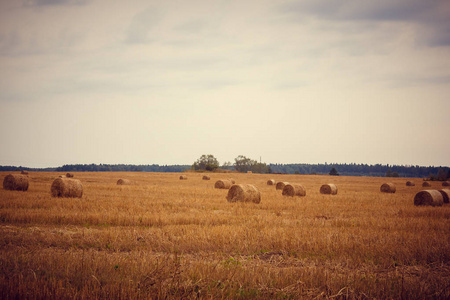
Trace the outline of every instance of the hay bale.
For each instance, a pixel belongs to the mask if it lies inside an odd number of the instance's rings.
[[[415,183],[410,181],[407,181],[406,184],[406,186],[415,186]]]
[[[51,188],[51,191],[52,197],[70,197],[74,198],[76,197],[81,198],[83,193],[83,188],[80,180],[76,179],[68,178],[58,178],[53,181]]]
[[[66,173],[66,177],[69,178],[73,178],[74,176],[74,174],[72,173]]]
[[[19,174],[8,174],[4,179],[3,184],[3,188],[6,190],[23,191],[27,191],[29,186],[29,183],[28,176]]]
[[[21,173],[23,175],[27,175],[30,173],[27,171],[22,170]]]
[[[132,183],[130,180],[126,179],[120,179],[117,181],[117,185],[131,185]]]
[[[288,182],[278,182],[276,185],[276,190],[283,190],[283,189],[285,186],[286,185],[290,183]]]
[[[303,197],[301,196],[306,196],[306,189],[300,184],[286,184],[283,188],[282,195],[285,196],[289,196],[293,197],[296,196]]]
[[[429,183],[430,182],[424,181],[422,185],[422,187],[431,187],[431,184]]]
[[[320,191],[321,194],[327,194],[336,195],[338,190],[337,191],[337,186],[334,184],[325,184],[321,186]]]
[[[443,202],[446,203],[450,203],[450,189],[443,189],[439,190],[439,191],[443,197]]]
[[[448,181],[444,181],[442,184],[442,186],[450,186],[450,182]]]
[[[216,182],[214,186],[217,189],[230,189],[233,184],[231,180],[220,180],[216,181]]]
[[[442,206],[443,204],[443,195],[437,190],[424,190],[417,193],[414,198],[414,205],[418,206],[421,205]]]
[[[229,190],[226,198],[228,202],[252,202],[257,204],[261,202],[261,197],[260,193],[257,188],[253,185],[247,184],[236,184],[238,185],[233,185]]]
[[[271,179],[267,181],[267,185],[275,185],[275,180]]]
[[[202,180],[210,180],[210,176],[204,175],[202,178]]]
[[[181,180],[187,180],[187,176],[186,175],[182,175],[178,178]]]
[[[66,175],[59,175],[59,178],[66,178]]]
[[[392,183],[385,183],[380,187],[380,191],[384,193],[395,193],[396,191],[396,186]]]
[[[231,178],[227,179],[230,180],[232,184],[235,184],[237,182],[233,179]]]

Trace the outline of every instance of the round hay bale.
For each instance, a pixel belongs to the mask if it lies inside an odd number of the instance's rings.
[[[181,180],[187,180],[187,176],[186,175],[182,175],[178,178]]]
[[[216,181],[216,182],[214,186],[217,189],[230,189],[233,184],[231,180],[220,180]]]
[[[27,191],[29,186],[29,183],[28,176],[19,174],[8,174],[4,179],[3,184],[3,188],[6,190],[23,191]]]
[[[430,182],[424,181],[422,185],[422,187],[431,187],[431,184],[429,183]]]
[[[267,181],[267,185],[275,185],[275,180],[271,179]]]
[[[285,186],[286,185],[290,183],[288,182],[278,182],[276,185],[276,190],[283,190],[283,189]]]
[[[407,181],[406,184],[406,186],[415,186],[415,183],[410,181]]]
[[[74,176],[74,174],[72,173],[66,173],[66,177],[71,178],[75,177]]]
[[[446,203],[450,203],[450,189],[442,189],[438,191],[442,194],[443,198],[443,202]]]
[[[70,197],[74,198],[76,197],[81,198],[83,193],[83,188],[80,180],[76,179],[68,178],[58,178],[53,181],[51,188],[51,191],[52,197]]]
[[[443,206],[443,197],[441,193],[437,190],[424,190],[417,193],[414,198],[414,205],[418,206],[419,205]]]
[[[337,188],[338,187],[334,184],[325,184],[321,186],[320,191],[321,194],[327,194],[336,195],[338,191]]]
[[[202,178],[202,180],[210,180],[210,176],[204,175]]]
[[[231,181],[232,184],[235,184],[236,182],[234,179],[230,178],[227,180]]]
[[[132,183],[130,180],[126,179],[120,179],[117,181],[117,185],[131,185]]]
[[[380,187],[380,191],[384,193],[395,193],[396,191],[396,186],[392,183],[385,183]]]
[[[283,188],[282,195],[285,196],[289,196],[293,197],[296,196],[303,197],[301,196],[306,196],[306,189],[300,184],[286,184]]]
[[[226,198],[228,202],[252,202],[257,204],[261,202],[261,197],[260,193],[257,188],[253,185],[247,184],[237,184],[232,186],[229,190]]]
[[[27,171],[22,170],[21,173],[23,175],[27,175],[30,173]]]
[[[442,184],[442,186],[450,186],[450,182],[448,181],[444,181]]]

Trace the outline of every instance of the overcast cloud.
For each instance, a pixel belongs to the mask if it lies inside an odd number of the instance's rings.
[[[447,137],[450,126],[450,2],[445,0],[425,1],[340,1],[308,0],[296,1],[127,1],[83,0],[0,1],[0,165],[16,165],[42,167],[76,163],[191,164],[203,154],[214,154],[220,162],[231,161],[240,154],[270,163],[377,163],[450,166],[450,143]]]

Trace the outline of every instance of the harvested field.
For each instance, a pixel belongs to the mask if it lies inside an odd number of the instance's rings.
[[[283,197],[279,190],[267,184],[269,176],[257,174],[233,174],[237,182],[254,185],[260,192],[262,202],[227,202],[227,190],[215,189],[212,182],[205,182],[201,176],[190,176],[188,182],[179,180],[179,174],[167,173],[75,172],[75,177],[83,183],[83,198],[60,198],[50,196],[50,188],[58,173],[32,172],[27,193],[0,189],[0,298],[5,299],[56,299],[107,298],[142,299],[156,298],[297,299],[301,298],[396,299],[450,298],[450,206],[415,206],[413,199],[423,187],[406,187],[404,178],[390,178],[397,187],[396,194],[379,193],[385,178],[336,176],[333,180],[340,192],[332,197],[320,193],[320,187],[331,177],[318,175],[282,175],[283,182],[301,182],[308,193],[302,198]],[[140,184],[130,186],[120,186],[116,184],[118,178],[126,178]],[[9,174],[0,171],[0,180]]]

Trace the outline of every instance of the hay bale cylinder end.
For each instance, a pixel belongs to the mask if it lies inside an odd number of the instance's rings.
[[[126,179],[120,179],[117,181],[117,185],[131,185],[132,183],[130,180]]]
[[[321,186],[320,191],[321,194],[325,194],[336,195],[338,191],[337,186],[334,184],[325,184]]]
[[[381,185],[380,190],[381,192],[386,193],[395,193],[396,191],[396,186],[392,183],[385,183]]]
[[[236,184],[231,186],[229,190],[226,198],[228,202],[252,202],[258,205],[261,201],[261,196],[259,191],[254,185],[246,184]]]
[[[437,190],[424,190],[417,193],[414,198],[414,205],[419,206],[424,206],[428,205],[433,206],[442,206],[444,201],[443,196],[441,192]]]
[[[181,180],[187,180],[187,176],[186,175],[182,175],[178,178]]]
[[[230,189],[233,184],[231,180],[218,180],[217,182],[216,180],[214,187],[217,189]]]
[[[267,181],[267,185],[275,185],[276,181],[275,183],[275,180],[271,179]]]
[[[53,181],[51,188],[51,195],[54,197],[80,198],[82,197],[83,193],[83,188],[80,180],[76,179],[68,178],[58,178]]]
[[[306,190],[303,185],[299,184],[286,184],[283,188],[282,195],[284,196],[288,196],[292,197],[297,196],[301,197],[306,196]]]
[[[210,180],[210,176],[204,175],[202,178],[202,180]]]
[[[429,182],[425,181],[422,183],[422,187],[431,187],[431,184]]]
[[[443,197],[443,203],[450,203],[450,189],[443,189],[439,190],[439,191]]]
[[[286,186],[285,185],[289,184],[289,182],[279,182],[277,183],[276,184],[276,190],[284,190],[282,189]]]
[[[27,191],[29,186],[29,183],[28,176],[19,174],[8,174],[4,179],[3,183],[3,187],[5,190],[22,191]]]
[[[410,181],[407,181],[406,184],[406,186],[415,186],[415,183]]]

